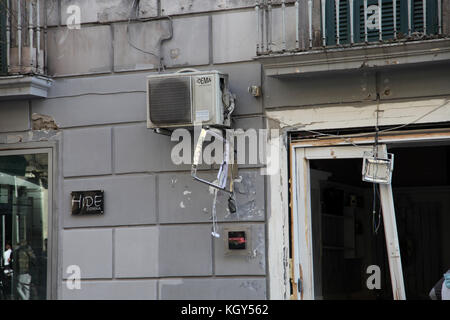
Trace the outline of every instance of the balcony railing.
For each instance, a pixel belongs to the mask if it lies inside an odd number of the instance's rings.
[[[45,55],[46,41],[46,33],[44,8],[45,0],[0,0],[0,75],[4,76],[19,75],[44,75],[46,71],[46,59]]]
[[[257,24],[257,55],[267,55],[277,53],[316,50],[322,48],[361,46],[374,44],[393,43],[416,40],[425,40],[443,37],[442,10],[443,0],[341,0],[262,0],[257,2],[255,9]]]

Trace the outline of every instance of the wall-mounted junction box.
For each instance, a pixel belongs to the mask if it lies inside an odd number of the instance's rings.
[[[225,255],[250,255],[252,251],[251,234],[251,227],[234,226],[236,227],[232,227],[224,228],[225,242]]]

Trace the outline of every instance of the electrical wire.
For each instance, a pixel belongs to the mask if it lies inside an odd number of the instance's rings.
[[[136,46],[131,42],[129,28],[132,16],[132,11],[134,7],[135,9],[135,14],[134,12],[135,17],[138,17],[139,13],[138,14],[139,1],[141,0],[133,0],[133,2],[130,8],[130,15],[127,24],[126,29],[127,41],[130,46],[136,50],[142,53],[151,55],[157,58],[159,64],[158,68],[158,72],[164,71],[165,69],[163,64],[162,61],[161,51],[162,43],[173,38],[173,21],[171,17],[169,16],[164,16],[164,18],[167,18],[170,22],[169,29],[170,27],[170,36],[166,38],[161,38],[158,45],[160,50],[159,54],[152,52],[144,50]],[[149,21],[148,19],[146,20],[142,20],[138,19],[138,21]],[[136,6],[136,1],[138,2]]]
[[[373,184],[373,195],[372,218],[372,224],[373,232],[376,236],[381,223],[381,213],[380,209],[378,212],[379,217],[378,215],[379,222],[377,226],[376,221],[376,217],[375,219],[376,211],[377,189],[377,185],[374,181]],[[373,147],[373,155],[376,161],[378,158],[378,151],[379,129],[379,113],[380,97],[378,93],[377,96],[377,108],[376,112],[375,135],[375,139]],[[373,177],[374,179],[375,180],[378,175],[378,165],[375,165],[375,171]]]
[[[152,52],[146,51],[140,48],[139,48],[132,43],[130,39],[129,28],[130,23],[132,14],[132,10],[136,7],[135,11],[135,15],[137,18],[138,14],[138,6],[136,6],[136,2],[138,0],[133,0],[133,2],[130,8],[130,15],[128,20],[126,29],[127,37],[128,44],[135,49],[143,53],[152,55],[153,56],[159,59],[160,59],[160,56]]]
[[[218,233],[217,220],[216,206],[217,202],[217,195],[219,190],[215,188],[214,189],[214,196],[212,208],[212,230],[211,235],[216,238],[220,238],[220,234]]]
[[[333,137],[340,138],[356,147],[361,147],[351,141],[351,138],[360,137],[364,137],[371,136],[376,134],[376,132],[372,132],[356,134],[352,134],[351,137],[347,137],[347,138],[343,135],[330,134],[308,129],[302,129],[298,127],[305,125],[303,123],[291,124],[286,123],[281,120],[265,115],[262,116],[266,118],[287,126],[282,129],[288,129],[292,128],[315,134],[324,137]],[[383,130],[379,130],[379,133],[384,133],[404,128],[413,124],[419,121],[430,114],[442,108],[450,103],[450,99],[446,99],[444,103],[425,113],[419,117],[407,123],[397,126],[388,128]]]
[[[379,130],[379,108],[380,100],[378,94],[377,99],[376,121],[375,132],[356,134],[351,137],[362,137],[375,135],[373,154],[376,159],[378,156],[378,148],[379,134],[401,129],[411,125],[449,104],[449,99],[446,99],[444,103],[441,104],[410,122],[397,126],[391,127],[383,130]],[[376,236],[381,225],[381,205],[378,210],[378,223],[376,223],[376,215],[377,211],[376,208],[377,192],[379,197],[379,192],[375,182],[373,184],[372,218],[373,232]],[[312,133],[322,137],[333,137],[340,138],[358,148],[363,148],[355,143],[349,138],[344,137],[346,136],[320,132],[315,130],[301,129],[304,131]],[[264,117],[284,125],[288,128],[297,128],[300,126],[305,126],[301,123],[291,125],[286,123],[281,120],[265,115]],[[375,167],[375,177],[377,176],[378,166]]]

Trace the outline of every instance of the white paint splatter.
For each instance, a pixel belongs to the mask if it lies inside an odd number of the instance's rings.
[[[184,195],[188,195],[192,193],[191,191],[187,190],[186,189],[183,193]]]
[[[180,207],[183,208],[185,208],[185,205],[183,201],[180,202]]]

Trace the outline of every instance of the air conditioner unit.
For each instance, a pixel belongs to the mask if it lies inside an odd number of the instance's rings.
[[[190,127],[195,125],[225,127],[230,127],[230,115],[234,106],[234,100],[228,89],[228,76],[217,71],[200,71],[189,69],[175,73],[151,75],[147,77],[147,127],[155,129],[162,128]]]

